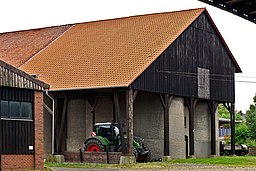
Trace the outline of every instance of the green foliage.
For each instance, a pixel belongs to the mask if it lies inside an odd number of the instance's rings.
[[[229,120],[230,116],[230,113],[229,112],[223,104],[219,104],[218,107],[218,113],[220,118],[228,118]]]
[[[255,132],[256,128],[256,94],[253,99],[254,100],[254,104],[251,104],[249,110],[246,111],[246,125],[247,125],[250,132],[250,135],[252,139],[256,139],[256,130]]]
[[[245,144],[250,138],[250,132],[246,124],[242,123],[241,124],[237,124],[235,129],[236,143],[241,144]]]
[[[246,144],[248,146],[256,146],[256,140],[252,139],[248,139],[243,143]]]
[[[218,113],[220,118],[223,118],[230,119],[230,114],[226,107],[222,104],[219,104],[218,107]],[[235,120],[242,120],[241,111],[235,111]]]

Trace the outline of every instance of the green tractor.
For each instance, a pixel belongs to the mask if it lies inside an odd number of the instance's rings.
[[[122,150],[121,146],[121,142],[118,125],[113,123],[107,122],[105,123],[95,123],[94,128],[95,132],[92,132],[91,136],[85,140],[84,145],[84,150],[90,152],[105,152],[107,147],[109,152],[119,152]],[[133,154],[136,158],[137,163],[138,162],[149,162],[151,157],[151,152],[149,147],[144,143],[142,138],[134,136],[133,139],[133,144],[134,150]],[[124,135],[125,146],[127,146],[127,137],[128,136]]]

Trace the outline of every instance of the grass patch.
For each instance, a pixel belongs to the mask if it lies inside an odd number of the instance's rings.
[[[224,156],[226,157],[208,158],[198,159],[192,158],[184,160],[185,159],[179,159],[169,162],[176,163],[186,163],[203,164],[212,164],[216,165],[231,166],[256,166],[256,157],[252,156],[236,156],[232,157]]]
[[[231,166],[243,166],[256,167],[256,157],[250,156],[246,156],[240,157],[242,156],[236,157],[225,157],[209,158],[201,159],[203,158],[198,159],[194,158],[186,159],[180,159],[172,160],[165,162],[159,162],[139,163],[131,165],[108,164],[102,164],[82,163],[45,163],[46,168],[47,167],[53,167],[74,168],[86,168],[91,169],[95,168],[96,169],[105,169],[110,168],[115,169],[140,169],[144,168],[145,169],[149,168],[153,169],[162,168],[171,168],[173,164],[210,164],[214,165]]]

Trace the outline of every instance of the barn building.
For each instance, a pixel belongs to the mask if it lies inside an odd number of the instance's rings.
[[[48,110],[45,110],[45,131],[53,133],[45,135],[45,153],[65,154],[67,159],[70,152],[78,152],[85,138],[90,136],[94,123],[109,121],[113,122],[126,123],[125,131],[128,136],[128,154],[132,151],[131,145],[133,134],[142,137],[152,150],[152,159],[156,159],[166,155],[175,158],[186,158],[187,156],[206,157],[213,155],[218,155],[218,121],[216,109],[219,103],[226,104],[233,116],[234,111],[235,91],[234,73],[242,72],[240,68],[206,9],[202,8],[173,12],[161,13],[98,21],[10,33],[6,33],[0,36],[1,46],[19,41],[18,47],[27,47],[26,52],[20,54],[15,60],[11,61],[8,55],[15,53],[11,50],[5,54],[1,55],[2,60],[12,63],[29,74],[35,75],[41,80],[51,85],[49,92],[51,98],[45,101]],[[36,46],[27,46],[33,44]]]
[[[0,170],[34,169],[44,169],[43,158],[44,153],[43,134],[44,134],[43,127],[43,90],[49,88],[49,86],[25,73],[0,60],[0,131]]]

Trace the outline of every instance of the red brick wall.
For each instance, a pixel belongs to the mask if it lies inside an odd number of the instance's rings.
[[[34,111],[34,115],[35,131],[35,148],[34,146],[35,152],[35,169],[38,170],[43,170],[44,168],[44,163],[43,159],[44,151],[44,125],[43,106],[43,92],[35,91]]]
[[[3,155],[1,156],[2,166],[2,170],[5,171],[11,170],[26,169],[30,169],[30,170],[34,169],[34,155]]]

